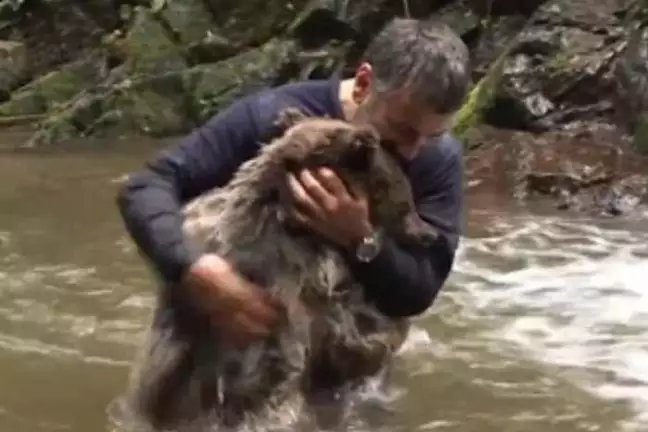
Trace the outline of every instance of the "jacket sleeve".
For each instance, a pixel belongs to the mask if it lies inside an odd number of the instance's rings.
[[[404,317],[418,315],[430,307],[449,276],[453,265],[460,235],[463,201],[463,161],[459,143],[449,136],[444,138],[444,142],[430,145],[442,145],[438,152],[431,152],[432,157],[424,157],[412,174],[412,186],[415,192],[417,212],[424,220],[437,228],[440,232],[438,239],[427,251],[409,251],[389,237],[385,238],[381,251],[370,263],[361,263],[350,256],[350,264],[354,274],[364,287],[367,295],[384,314],[395,317]]]
[[[203,192],[226,183],[243,161],[254,155],[258,148],[260,139],[259,127],[255,113],[256,106],[248,99],[243,99],[216,115],[205,124],[181,140],[177,145],[159,153],[142,169],[129,175],[117,194],[117,205],[126,228],[140,251],[163,279],[172,282],[179,280],[185,271],[197,257],[197,252],[190,250],[183,240],[181,206]]]

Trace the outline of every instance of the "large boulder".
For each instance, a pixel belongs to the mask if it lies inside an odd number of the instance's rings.
[[[137,76],[132,76],[126,66],[117,70],[103,84],[82,93],[54,112],[43,122],[40,129],[26,145],[33,146],[56,143],[76,136],[105,133],[135,132],[153,136],[165,136],[181,134],[201,123],[235,98],[268,85],[274,65],[279,64],[281,60],[292,47],[291,43],[282,39],[272,39],[260,47],[248,50],[221,62]]]
[[[520,32],[515,38],[515,47],[506,60],[503,78],[496,92],[495,100],[484,115],[486,122],[499,127],[519,129],[546,130],[568,127],[583,122],[610,123],[614,105],[616,90],[614,66],[627,42],[627,33],[623,30],[627,24],[624,18],[628,9],[628,0],[610,0],[602,2],[587,0],[554,0],[542,4],[522,26],[518,23],[512,27],[522,27]]]
[[[14,91],[9,100],[0,105],[0,116],[17,116],[39,114],[45,114],[65,104],[83,90],[94,86],[101,81],[103,70],[97,66],[96,58],[88,57],[72,62],[44,75]]]
[[[466,167],[469,179],[468,193],[478,195],[483,194],[505,196],[527,203],[542,201],[547,202],[558,209],[594,215],[612,216],[631,212],[639,206],[645,207],[648,203],[648,176],[645,168],[648,164],[648,157],[641,157],[622,151],[617,144],[626,142],[627,138],[617,130],[590,130],[554,131],[538,135],[529,132],[497,130],[490,127],[482,127],[475,142],[479,142],[467,158]]]
[[[243,52],[226,60],[216,63],[198,65],[190,69],[184,74],[188,96],[193,108],[192,117],[196,124],[200,124],[236,99],[259,89],[271,86],[277,67],[294,50],[294,44],[287,40],[279,38],[273,39],[258,47]]]
[[[241,51],[264,44],[272,38],[284,32],[297,18],[301,11],[308,7],[312,0],[295,0],[290,2],[283,0],[218,1],[204,0],[186,0],[180,1],[161,0],[153,2],[156,6],[153,11],[176,44],[182,46],[185,53],[193,64],[218,61],[234,55]]]
[[[116,44],[122,44],[127,65],[134,75],[156,74],[165,71],[173,71],[187,68],[188,64],[184,55],[182,47],[173,39],[173,35],[159,18],[148,7],[136,6],[132,12],[130,27],[123,40],[112,41]]]
[[[619,59],[616,64],[615,73],[617,88],[617,98],[614,103],[618,113],[617,118],[634,136],[633,145],[638,151],[644,154],[648,154],[648,28],[636,24],[628,30],[629,40]],[[648,16],[648,5],[645,12]]]
[[[121,25],[119,10],[116,5],[120,1],[106,0],[81,1],[77,0],[55,0],[39,1],[32,0],[15,2],[18,6],[15,12],[18,16],[12,18],[15,25],[0,27],[0,38],[23,43],[26,49],[26,74],[34,78],[50,72],[58,66],[78,60],[99,45],[103,35]]]
[[[525,15],[530,15],[541,5],[547,1],[545,0],[466,0],[469,7],[479,14],[485,16],[512,15],[520,14]]]
[[[10,92],[20,84],[26,78],[27,60],[26,55],[28,54],[23,43],[11,41],[0,41],[0,100],[5,100],[9,98]]]
[[[522,3],[510,0],[428,1],[360,0],[352,3],[317,0],[255,0],[244,2],[205,0],[98,0],[93,9],[112,8],[103,24],[89,6],[72,6],[73,0],[52,0],[49,7],[35,7],[37,17],[58,16],[62,10],[52,11],[51,4],[69,8],[65,23],[79,22],[73,33],[86,39],[71,44],[67,55],[94,59],[100,82],[71,79],[66,68],[52,72],[51,65],[75,63],[43,58],[49,69],[28,85],[12,92],[11,99],[0,107],[0,115],[44,114],[50,117],[35,142],[52,142],[71,133],[98,134],[108,125],[156,135],[180,133],[207,118],[236,97],[264,85],[275,86],[295,79],[322,78],[334,73],[351,74],[368,42],[394,16],[430,17],[448,23],[465,40],[472,53],[475,85],[460,113],[455,132],[469,141],[470,133],[485,123],[504,128],[538,131],[565,129],[589,122],[599,124],[621,123],[634,134],[637,148],[645,141],[645,102],[639,96],[642,82],[635,77],[645,66],[645,36],[631,38],[629,29],[642,20],[637,12],[640,0],[534,0]],[[30,38],[10,37],[23,42],[27,52],[27,75],[37,69],[30,61],[38,51]],[[24,34],[34,34],[36,22],[31,18],[17,28]],[[97,20],[92,31],[86,20]],[[46,132],[62,130],[63,134]],[[619,114],[623,110],[634,115]]]
[[[273,82],[273,73],[292,49],[293,44],[284,38],[272,38],[273,33],[288,27],[298,16],[300,2],[278,2],[272,12],[262,16],[248,3],[220,5],[232,13],[225,20],[221,14],[215,16],[210,4],[201,0],[188,0],[183,2],[163,1],[128,6],[125,16],[129,28],[103,37],[100,48],[120,59],[110,73],[104,66],[102,80],[89,87],[86,81],[74,80],[66,68],[51,73],[14,93],[11,100],[0,107],[0,115],[10,116],[32,114],[47,114],[40,129],[29,142],[30,146],[61,141],[77,135],[97,134],[107,130],[129,131],[158,136],[180,134],[204,120],[236,97]]]

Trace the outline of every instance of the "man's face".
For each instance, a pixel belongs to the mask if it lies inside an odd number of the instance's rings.
[[[356,94],[361,96],[354,121],[361,122],[368,122],[378,130],[385,146],[399,154],[406,159],[411,160],[416,156],[424,143],[431,138],[441,135],[447,131],[452,115],[439,115],[431,108],[413,103],[410,89],[401,89],[385,94],[378,95],[370,93],[371,74],[359,69],[356,78]]]

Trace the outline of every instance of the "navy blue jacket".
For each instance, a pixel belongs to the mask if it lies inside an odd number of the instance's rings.
[[[118,206],[128,231],[143,254],[166,281],[177,281],[198,255],[183,242],[181,206],[206,190],[227,183],[241,163],[254,156],[262,143],[268,142],[277,131],[273,123],[279,110],[293,105],[311,115],[328,115],[335,118],[343,118],[338,92],[339,78],[325,80],[310,80],[268,89],[243,98],[221,111],[174,146],[160,153],[141,170],[131,174],[118,193]],[[463,183],[462,145],[448,134],[426,144],[418,156],[405,166],[414,193],[417,209],[423,219],[437,227],[443,233],[432,248],[425,253],[408,251],[387,238],[380,254],[371,263],[361,263],[349,258],[352,271],[365,288],[367,294],[384,313],[393,316],[412,316],[425,311],[432,303],[448,276],[453,264],[461,227]]]

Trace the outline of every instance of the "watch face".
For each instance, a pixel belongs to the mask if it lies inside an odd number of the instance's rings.
[[[360,261],[365,262],[371,261],[377,254],[379,249],[377,243],[373,242],[364,242],[358,246],[357,251],[357,257]]]

